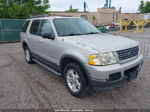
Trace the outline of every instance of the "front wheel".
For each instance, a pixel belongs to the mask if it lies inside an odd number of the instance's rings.
[[[66,84],[68,90],[73,96],[78,97],[84,97],[89,91],[90,90],[86,88],[88,88],[88,83],[84,75],[83,71],[80,66],[79,64],[74,62],[74,63],[67,64],[64,71],[65,84]]]

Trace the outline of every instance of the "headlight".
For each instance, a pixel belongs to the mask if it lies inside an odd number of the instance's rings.
[[[140,56],[141,52],[141,47],[139,45],[139,53],[138,53]]]
[[[117,60],[115,54],[112,52],[108,52],[110,53],[105,53],[101,54],[91,55],[89,59],[89,63],[90,65],[101,66],[113,64],[117,63]]]

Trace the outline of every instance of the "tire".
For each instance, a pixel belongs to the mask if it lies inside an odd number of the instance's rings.
[[[34,64],[33,57],[32,58],[31,53],[28,47],[25,47],[24,51],[25,55],[25,59],[28,64]]]
[[[89,85],[88,82],[85,77],[82,69],[78,63],[74,62],[72,63],[70,63],[65,66],[64,75],[65,84],[69,92],[74,96],[80,98],[85,97],[90,91]]]

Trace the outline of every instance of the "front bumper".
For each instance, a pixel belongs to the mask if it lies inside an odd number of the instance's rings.
[[[109,81],[95,80],[91,80],[91,84],[94,90],[96,91],[107,90],[117,87],[121,84],[125,82],[127,82],[127,77],[123,77],[125,78],[121,78],[120,80],[114,81],[109,82]]]
[[[119,85],[124,82],[133,80],[133,79],[137,77],[138,73],[140,70],[143,63],[143,57],[141,54],[139,57],[134,60],[131,61],[123,64],[116,64],[107,66],[103,66],[99,67],[100,66],[95,66],[87,65],[86,67],[88,71],[90,79],[90,82],[94,89],[97,90],[101,90],[110,89]]]

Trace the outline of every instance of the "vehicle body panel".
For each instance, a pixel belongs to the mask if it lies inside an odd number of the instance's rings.
[[[92,34],[86,35],[70,36],[66,36],[64,37],[58,36],[57,31],[53,22],[54,19],[65,18],[71,18],[69,17],[49,17],[45,18],[37,18],[29,19],[30,23],[25,34],[23,31],[21,34],[21,41],[26,43],[32,52],[44,59],[55,64],[61,68],[61,61],[68,56],[69,58],[71,57],[79,62],[84,67],[90,81],[91,80],[106,80],[107,76],[114,73],[121,72],[122,78],[123,79],[124,75],[124,71],[133,67],[139,65],[141,66],[143,62],[143,56],[140,54],[137,56],[129,60],[122,63],[117,59],[118,63],[116,64],[104,66],[93,66],[88,64],[89,59],[90,55],[103,53],[112,52],[117,52],[115,51],[131,48],[137,46],[139,46],[139,43],[135,41],[126,38],[115,36],[104,34]],[[54,40],[48,39],[43,38],[43,37],[30,34],[29,31],[31,26],[32,20],[36,20],[37,19],[41,19],[39,20],[47,19],[49,20],[52,26],[55,35],[55,39]]]

